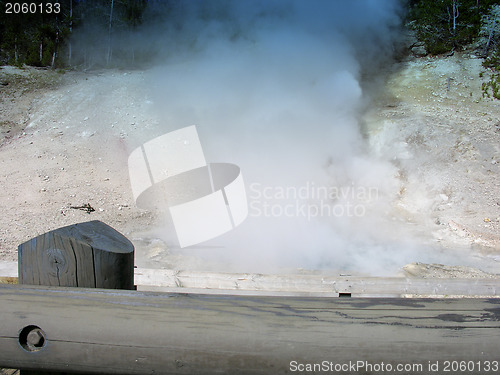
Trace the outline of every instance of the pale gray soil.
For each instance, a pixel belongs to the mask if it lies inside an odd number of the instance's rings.
[[[103,221],[129,237],[137,247],[138,260],[151,267],[152,260],[162,260],[161,267],[204,269],[203,261],[175,256],[169,257],[163,241],[147,235],[148,229],[157,221],[153,213],[136,208],[128,181],[127,158],[131,150],[160,132],[156,129],[159,122],[155,116],[144,73],[139,71],[68,72],[64,74],[43,70],[3,67],[0,71],[0,81],[9,84],[0,86],[0,210],[0,260],[17,260],[17,245],[37,235],[62,226],[94,219]],[[377,98],[374,108],[365,115],[367,139],[373,152],[397,165],[402,186],[398,200],[390,210],[395,219],[412,225],[416,233],[427,233],[435,245],[477,258],[487,272],[500,274],[500,101],[482,98],[481,85],[488,75],[480,79],[481,60],[464,54],[446,58],[426,58],[402,62],[387,79],[387,95]],[[434,266],[431,270],[445,275],[452,271],[464,276],[478,274],[475,269]],[[418,265],[405,269],[411,275],[424,274],[430,270]],[[91,213],[72,208],[88,203],[96,210]]]
[[[2,86],[1,122],[8,123],[8,129],[2,135],[0,150],[0,204],[2,215],[0,222],[0,258],[6,260],[17,260],[17,245],[35,236],[59,227],[79,222],[96,219],[107,223],[123,233],[128,233],[132,227],[148,226],[152,215],[135,208],[128,180],[127,162],[128,152],[128,139],[138,127],[148,128],[154,121],[148,117],[148,101],[141,89],[143,85],[143,73],[111,72],[86,74],[71,72],[61,75],[48,71],[4,67],[0,71],[2,81],[12,82],[16,80],[21,83]],[[36,82],[39,77],[54,79],[49,87],[38,88]],[[88,204],[96,210],[91,213],[71,208]]]
[[[456,55],[446,58],[421,58],[402,63],[399,70],[389,77],[387,84],[390,93],[368,116],[370,135],[369,141],[378,153],[393,159],[400,166],[400,177],[404,182],[399,201],[394,208],[399,216],[432,234],[436,242],[447,248],[458,249],[469,249],[471,253],[491,259],[491,264],[496,267],[500,258],[500,101],[482,97],[481,85],[489,76],[489,72],[481,66],[482,60],[468,54]]]

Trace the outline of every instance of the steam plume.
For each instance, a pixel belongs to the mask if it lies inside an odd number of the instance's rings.
[[[190,2],[175,10],[179,15],[177,28],[165,26],[163,38],[166,47],[161,66],[151,71],[158,113],[163,122],[162,133],[196,123],[208,160],[234,163],[240,166],[246,183],[251,216],[237,229],[208,243],[207,248],[186,250],[209,260],[222,259],[240,271],[266,271],[280,267],[328,268],[380,274],[389,273],[412,261],[425,261],[431,255],[423,250],[415,259],[415,249],[390,219],[390,213],[400,188],[396,169],[390,162],[378,159],[370,154],[360,130],[359,122],[367,97],[364,90],[367,77],[374,80],[379,69],[390,62],[400,20],[400,1],[321,1],[278,0],[274,1],[248,1]]]

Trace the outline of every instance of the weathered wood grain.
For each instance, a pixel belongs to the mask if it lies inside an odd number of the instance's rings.
[[[181,271],[162,269],[151,269],[137,268],[135,272],[135,282],[140,290],[173,291],[181,292],[190,290],[195,291],[219,293],[223,291],[234,294],[245,294],[249,292],[277,294],[323,296],[337,296],[341,293],[348,293],[354,296],[386,296],[399,297],[404,295],[461,296],[489,297],[500,296],[500,279],[427,279],[392,277],[356,277],[348,276],[342,277],[315,275],[282,275],[239,273],[225,273],[190,271]]]
[[[19,270],[19,284],[116,289],[134,289],[134,278],[133,274],[134,260],[134,247],[128,239],[114,229],[99,221],[91,221],[57,229],[39,236],[19,246],[18,250]],[[46,343],[41,328],[34,324],[24,328],[19,335],[19,344],[26,350],[37,350]],[[20,375],[38,375],[40,370],[45,370],[45,366],[36,366],[33,371],[23,369]],[[57,375],[52,370],[45,375]]]
[[[278,374],[290,372],[290,362],[306,363],[364,361],[389,364],[408,363],[428,365],[429,361],[459,360],[472,361],[500,360],[498,350],[500,343],[500,299],[459,299],[455,300],[363,298],[246,297],[207,295],[195,295],[71,288],[60,288],[18,285],[0,285],[0,366],[14,368],[37,368],[49,370],[111,374]],[[18,344],[19,330],[29,325],[36,325],[46,333],[46,346],[35,352],[28,352]],[[477,368],[469,374],[479,374]]]
[[[155,269],[135,268],[135,283],[141,291],[155,291],[212,294],[257,295],[312,296],[334,297],[342,293],[350,293],[354,296],[390,296],[394,297],[407,296],[436,296],[449,298],[455,296],[476,297],[500,297],[500,279],[428,279],[393,277],[366,277],[307,275],[283,275],[240,273],[226,273],[191,271],[179,271],[164,269]],[[14,282],[17,275],[17,262],[0,262],[0,281],[6,277],[9,282]]]
[[[134,253],[134,247],[128,239],[114,229],[99,221],[92,221],[63,227],[41,235],[18,246],[19,274],[19,284],[84,287],[90,288],[132,289],[134,285],[133,275]]]

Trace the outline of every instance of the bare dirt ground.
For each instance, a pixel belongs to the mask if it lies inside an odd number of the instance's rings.
[[[63,74],[48,70],[1,67],[0,72],[0,226],[0,260],[17,260],[17,245],[35,236],[59,227],[88,220],[101,220],[129,237],[147,258],[153,259],[164,248],[160,240],[145,240],[139,235],[156,221],[154,214],[135,207],[128,180],[127,159],[129,152],[150,137],[158,123],[151,105],[144,71],[67,72]],[[415,226],[415,230],[432,234],[433,241],[444,247],[477,254],[491,266],[485,271],[496,274],[500,268],[500,101],[482,97],[481,84],[489,75],[481,65],[481,60],[467,54],[449,57],[412,59],[401,63],[387,79],[387,95],[377,98],[374,107],[365,116],[367,138],[373,151],[397,165],[403,186],[398,200],[392,210],[393,216]],[[431,271],[455,277],[482,274],[467,268],[439,266]],[[407,275],[428,275],[430,266],[415,264],[405,268]],[[78,208],[87,204],[96,210],[90,213]]]
[[[112,72],[87,74],[72,72],[64,74],[30,68],[22,69],[3,67],[0,71],[0,81],[4,82],[1,93],[1,109],[2,137],[0,141],[0,178],[1,182],[0,205],[2,212],[0,231],[0,258],[4,260],[17,260],[17,245],[33,237],[59,227],[89,220],[102,220],[123,233],[128,233],[131,226],[147,226],[152,219],[151,214],[135,208],[128,180],[127,164],[129,137],[133,135],[138,127],[147,129],[155,121],[148,117],[148,101],[143,91],[143,77],[142,73]],[[90,213],[73,207],[81,207],[88,204],[96,210]]]
[[[445,58],[426,58],[414,59],[401,63],[398,70],[390,76],[387,83],[388,93],[367,116],[369,141],[376,152],[395,162],[399,166],[400,179],[404,182],[399,201],[394,208],[397,216],[432,234],[436,242],[447,248],[466,249],[477,255],[490,259],[494,269],[500,260],[500,101],[483,97],[481,87],[483,82],[489,79],[490,73],[481,66],[482,60],[468,53],[464,53]]]

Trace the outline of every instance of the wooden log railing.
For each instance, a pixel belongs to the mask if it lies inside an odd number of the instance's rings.
[[[0,305],[3,313],[0,322],[0,367],[108,374],[277,374],[288,373],[298,366],[317,363],[335,367],[355,363],[358,373],[371,373],[360,365],[390,365],[395,370],[398,365],[420,365],[414,373],[431,373],[427,367],[436,363],[442,371],[447,361],[470,363],[468,374],[482,374],[487,363],[498,361],[498,346],[500,342],[500,299],[470,299],[393,299],[229,296],[161,293],[77,288],[50,287],[0,284]],[[37,327],[44,343],[30,347],[26,343],[26,329]]]
[[[365,373],[443,374],[453,373],[482,374],[500,370],[498,351],[500,343],[500,299],[492,298],[500,295],[499,279],[423,279],[334,277],[307,275],[280,275],[241,274],[135,269],[135,279],[140,291],[124,290],[134,288],[133,246],[124,236],[102,223],[96,221],[58,229],[28,241],[19,247],[19,286],[0,282],[0,367],[20,368],[23,374],[54,373],[75,374],[278,374],[294,372]],[[422,295],[440,296],[475,296],[475,299],[388,298],[387,296]],[[334,298],[343,295],[361,298]]]

